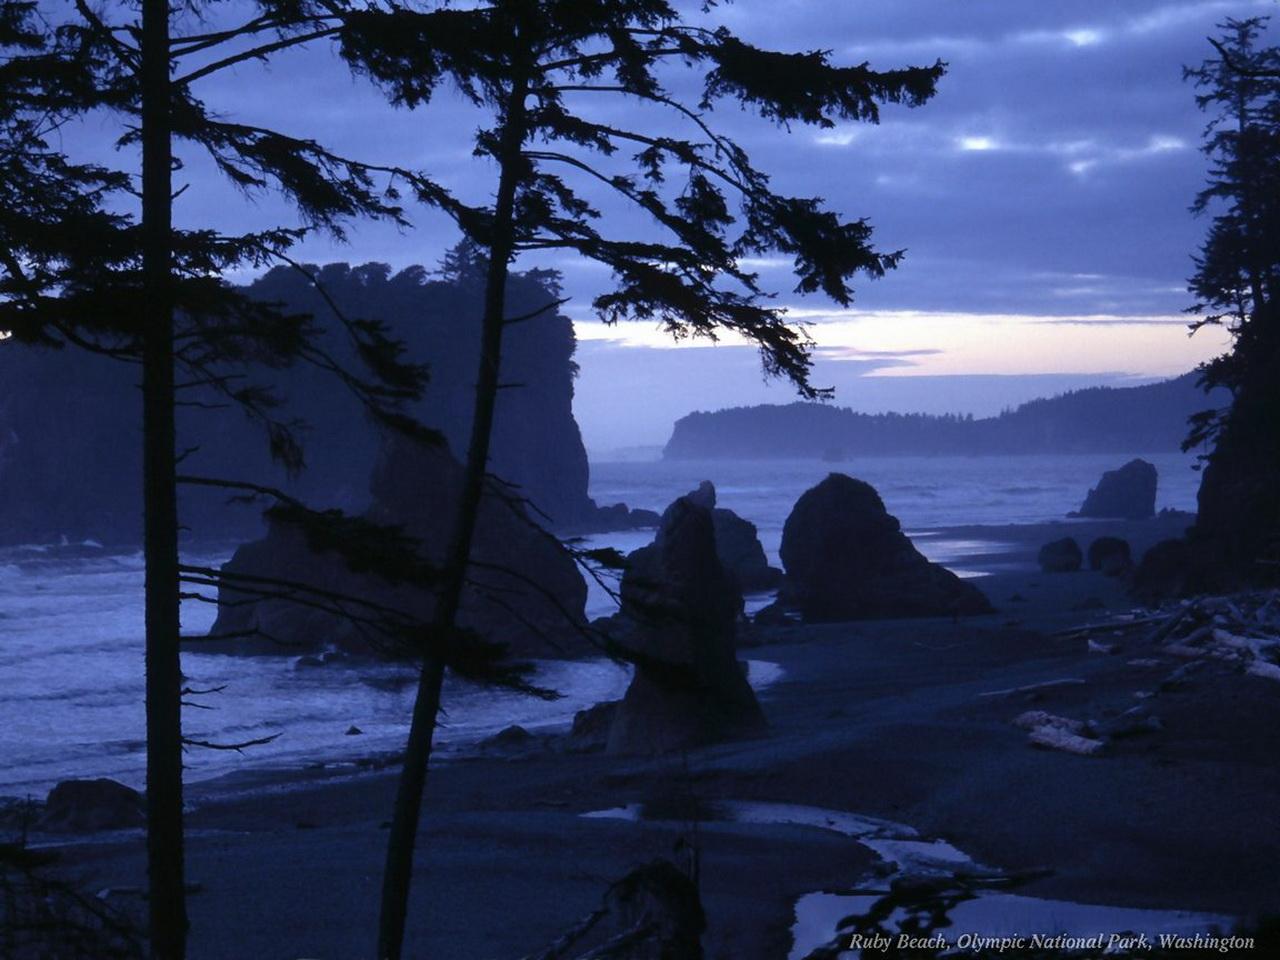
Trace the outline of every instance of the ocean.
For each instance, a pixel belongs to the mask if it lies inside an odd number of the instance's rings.
[[[139,553],[110,553],[92,546],[59,544],[0,549],[0,796],[41,796],[61,778],[107,776],[141,787],[143,778],[142,561]],[[870,481],[928,558],[949,565],[966,554],[998,551],[998,544],[960,540],[933,533],[939,527],[1044,522],[1076,509],[1101,474],[1130,458],[1118,455],[986,458],[928,457],[877,458],[839,463],[816,461],[689,461],[592,464],[591,494],[598,502],[659,510],[706,478],[716,484],[719,504],[757,524],[765,550],[776,565],[783,523],[798,495],[834,470]],[[184,652],[183,667],[191,690],[214,692],[190,696],[183,723],[189,736],[227,743],[277,735],[271,743],[236,753],[193,748],[187,753],[188,780],[201,780],[252,768],[345,762],[402,748],[413,696],[413,673],[401,665],[307,668],[295,656],[239,657],[207,654]],[[628,672],[604,660],[573,662],[540,662],[537,680],[565,694],[562,700],[548,702],[451,681],[446,694],[441,757],[456,753],[514,723],[535,731],[564,728],[578,708],[623,694]],[[1157,506],[1193,511],[1199,477],[1192,456],[1145,455],[1161,472]],[[206,632],[215,616],[211,606],[187,601],[183,608],[184,633]],[[632,531],[589,538],[592,543],[630,550],[649,542],[651,531]],[[588,599],[591,616],[612,612],[608,593],[596,587]],[[187,558],[203,565],[219,565],[229,553],[193,548]],[[778,677],[769,663],[752,663],[751,681],[760,688]],[[981,577],[983,570],[959,568],[961,575]]]
[[[676,496],[696,488],[701,480],[710,480],[717,489],[717,503],[756,524],[761,542],[772,565],[781,566],[778,552],[786,519],[797,498],[832,472],[842,472],[870,483],[922,553],[963,576],[980,576],[984,571],[955,567],[955,560],[970,554],[1000,551],[998,542],[964,540],[937,534],[939,528],[981,525],[1029,524],[1060,520],[1081,506],[1086,494],[1106,470],[1114,469],[1133,458],[1122,455],[1035,455],[1000,457],[876,457],[832,463],[819,460],[688,460],[594,464],[590,492],[599,505],[618,503],[660,511]],[[1156,510],[1167,508],[1195,512],[1200,476],[1194,454],[1141,454],[1159,470]],[[652,539],[648,531],[590,537],[592,543],[613,544],[630,551]],[[604,612],[608,595],[593,590],[588,605]]]

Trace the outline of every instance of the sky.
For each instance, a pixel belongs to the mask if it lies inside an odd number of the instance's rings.
[[[918,109],[886,107],[880,123],[785,130],[727,106],[713,120],[741,143],[781,191],[823,198],[844,216],[870,218],[878,247],[907,251],[901,267],[881,280],[861,280],[851,309],[796,295],[785,263],[769,259],[753,264],[793,319],[807,324],[816,345],[814,384],[835,388],[835,403],[857,409],[988,414],[1034,397],[1099,383],[1125,384],[1180,374],[1221,351],[1226,341],[1214,331],[1187,337],[1187,277],[1207,223],[1187,211],[1207,167],[1199,144],[1205,121],[1181,72],[1213,53],[1206,40],[1223,18],[1276,14],[1276,0],[1060,0],[1056,2],[921,0],[738,0],[709,14],[753,42],[781,49],[829,49],[837,62],[888,68],[948,62],[936,98]],[[592,454],[664,443],[676,418],[693,410],[795,399],[791,387],[763,380],[755,348],[736,342],[677,344],[642,323],[607,327],[593,318],[589,301],[610,284],[608,271],[567,258],[516,264],[560,269],[580,342],[575,411]],[[346,150],[427,168],[462,195],[479,201],[492,192],[493,169],[471,157],[471,137],[481,119],[456,96],[442,95],[427,113],[391,113],[325,51],[310,51],[267,71],[250,66],[206,83],[201,95],[247,119],[291,127]],[[409,232],[376,225],[353,231],[346,247],[318,238],[299,251],[306,260],[435,264],[457,237],[445,220],[426,214]],[[247,218],[279,219],[271,200],[262,199],[249,215],[212,188],[181,197],[180,218],[244,227]],[[184,174],[201,183],[205,174],[196,162]]]

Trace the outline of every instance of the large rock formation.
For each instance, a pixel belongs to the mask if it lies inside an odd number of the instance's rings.
[[[1134,573],[1131,593],[1143,603],[1156,604],[1164,600],[1183,595],[1194,582],[1196,574],[1196,559],[1186,539],[1167,539],[1154,544],[1142,557]]]
[[[1078,514],[1083,517],[1103,518],[1146,519],[1154,516],[1158,474],[1154,465],[1141,459],[1133,459],[1118,469],[1104,473],[1097,487],[1090,489]]]
[[[587,587],[574,561],[558,542],[531,523],[522,506],[491,488],[482,502],[460,621],[492,640],[505,642],[519,655],[548,657],[584,654],[589,648],[576,629],[582,625]],[[462,468],[447,452],[396,439],[387,441],[370,483],[373,503],[365,518],[381,525],[398,525],[421,543],[420,551],[432,564],[441,561],[461,488]],[[266,537],[240,547],[223,570],[232,577],[296,581],[321,592],[355,597],[427,621],[435,605],[430,587],[405,583],[394,584],[370,572],[354,572],[340,554],[315,550],[301,525],[273,522]],[[243,578],[241,591],[228,584],[221,592],[222,606],[210,637],[230,636],[229,650],[276,653],[331,647],[362,654],[379,651],[389,639],[373,626],[283,598],[260,599],[243,591],[259,585]],[[356,614],[370,614],[370,608],[347,604]]]
[[[799,498],[785,524],[780,552],[787,576],[779,598],[783,604],[800,611],[806,621],[817,622],[880,618],[981,614],[991,612],[990,604],[978,589],[937,564],[930,563],[901,531],[898,520],[889,514],[873,486],[843,474],[833,473]]]
[[[60,782],[50,791],[42,814],[36,824],[39,830],[51,832],[82,832],[139,827],[145,824],[145,800],[139,792],[111,779],[102,778],[91,780],[70,780]]]
[[[743,592],[757,592],[775,589],[782,583],[783,572],[769,565],[755,525],[727,509],[717,507],[712,513],[718,556],[722,564],[734,574]]]
[[[761,735],[766,729],[764,717],[735,654],[737,624],[742,608],[742,595],[735,579],[718,560],[711,499],[702,491],[676,500],[666,509],[655,542],[630,554],[621,587],[622,602],[621,619],[628,627],[621,640],[625,657],[636,664],[636,672],[610,727],[608,750],[620,753],[662,753],[713,742]]]
[[[1038,552],[1037,561],[1042,571],[1046,573],[1070,573],[1080,570],[1083,560],[1083,555],[1080,546],[1074,538],[1067,537],[1044,544]]]
[[[1132,566],[1131,550],[1127,540],[1110,536],[1103,536],[1095,539],[1088,548],[1088,563],[1091,570],[1102,572],[1105,576],[1119,576],[1131,570]]]
[[[720,562],[736,579],[743,592],[756,592],[774,589],[781,585],[783,572],[769,565],[755,525],[730,510],[717,506],[717,495],[714,485],[709,481],[702,481],[696,490],[685,496],[693,502],[711,511],[715,534],[717,556]]]
[[[141,536],[140,412],[136,367],[72,348],[51,350],[0,340],[0,543],[93,538],[105,543],[136,544]],[[307,469],[295,480],[271,462],[265,437],[237,411],[185,406],[179,412],[179,449],[194,449],[182,468],[184,473],[248,479],[284,488],[314,505],[358,511],[367,507],[367,480],[380,443],[357,399],[334,377],[307,364],[284,370],[250,369],[248,383],[269,385],[286,401],[277,417],[304,421]],[[492,449],[492,472],[512,483],[561,530],[636,525],[626,513],[601,517],[587,495],[588,463],[572,410],[575,341],[570,319],[554,310],[509,328],[505,337],[501,379]],[[430,365],[431,380],[416,415],[445,432],[454,453],[464,450],[471,420],[481,297],[479,265],[459,255],[444,277],[416,266],[394,275],[385,264],[333,265],[314,269],[327,297],[348,317],[379,319],[407,343],[409,359]],[[253,297],[314,316],[323,349],[341,363],[360,369],[353,347],[324,296],[299,272],[282,268],[270,272],[246,288]],[[226,507],[223,493],[183,490],[182,521],[198,539],[252,536],[261,529],[255,511]],[[527,314],[554,300],[553,283],[545,273],[513,274],[508,287],[510,313]],[[189,389],[183,400],[224,404],[222,397]]]
[[[588,462],[572,409],[575,341],[571,320],[554,308],[529,321],[509,326],[504,335],[500,379],[506,385],[497,399],[490,465],[491,472],[512,484],[558,527],[571,526],[594,515],[594,504],[587,498]],[[408,355],[429,365],[431,379],[417,415],[444,432],[456,457],[463,457],[470,431],[479,348],[479,318],[483,288],[483,264],[464,250],[452,253],[443,276],[415,266],[393,275],[385,265],[373,264],[352,268],[340,263],[320,269],[318,280],[324,290],[350,317],[373,316],[385,321],[407,343]],[[272,270],[248,288],[256,298],[284,303],[330,321],[332,313],[318,291],[294,270]],[[555,299],[554,281],[547,273],[513,274],[507,283],[508,314],[516,316],[544,308]],[[377,450],[377,439],[369,436],[362,445],[370,454]],[[363,487],[366,474],[359,473],[354,481]]]

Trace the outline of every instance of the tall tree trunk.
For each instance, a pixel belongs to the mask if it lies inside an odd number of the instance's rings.
[[[505,289],[514,246],[514,207],[525,129],[526,81],[516,80],[507,104],[500,141],[500,174],[491,239],[483,309],[481,345],[476,382],[474,413],[461,493],[444,563],[428,643],[447,639],[455,629],[485,482],[497,395],[505,314]],[[415,845],[445,670],[443,662],[427,653],[421,670],[404,761],[396,797],[384,871],[377,960],[401,960]]]
[[[184,872],[178,529],[176,493],[172,260],[172,227],[169,0],[144,0],[142,11],[141,68],[143,323],[143,362],[142,366],[146,663],[147,798],[150,937],[152,956],[158,960],[181,960],[185,957],[187,926]]]

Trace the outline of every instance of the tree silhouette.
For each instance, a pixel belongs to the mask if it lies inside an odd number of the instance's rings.
[[[222,280],[224,270],[285,260],[304,230],[283,229],[239,236],[174,228],[176,143],[184,141],[206,151],[235,186],[243,190],[276,189],[291,198],[310,227],[341,235],[343,222],[362,215],[405,222],[395,194],[374,179],[408,183],[426,199],[434,186],[409,171],[373,167],[336,155],[317,144],[228,120],[209,110],[196,94],[197,82],[237,63],[329,36],[346,7],[328,2],[329,21],[320,21],[293,3],[257,2],[253,16],[228,28],[201,34],[175,32],[177,13],[199,5],[142,0],[136,19],[129,8],[112,8],[122,22],[109,22],[85,2],[56,24],[38,15],[35,3],[5,0],[0,8],[0,41],[7,55],[0,72],[4,212],[0,214],[0,329],[20,340],[54,346],[73,344],[135,364],[140,369],[143,439],[149,915],[150,953],[165,960],[185,957],[186,931],[182,796],[182,677],[179,660],[181,583],[202,573],[184,569],[179,559],[178,476],[175,412],[187,390],[213,391],[265,427],[273,453],[293,470],[302,466],[302,451],[288,423],[277,420],[272,392],[242,379],[246,362],[278,365],[303,359],[328,370],[358,396],[378,421],[426,440],[433,436],[397,410],[397,403],[420,390],[424,372],[401,359],[399,346],[373,321],[343,318],[369,376],[363,378],[333,363],[310,339],[309,319],[254,302]],[[140,175],[72,161],[49,145],[51,132],[92,112],[121,118],[120,144],[140,151]]]
[[[1202,367],[1202,381],[1206,387],[1224,386],[1232,392],[1232,405],[1225,411],[1209,410],[1195,416],[1186,446],[1213,441],[1200,491],[1196,535],[1202,545],[1210,580],[1221,577],[1254,579],[1276,573],[1271,567],[1280,554],[1280,392],[1280,49],[1259,45],[1267,19],[1225,20],[1220,38],[1211,41],[1219,55],[1184,73],[1198,87],[1197,105],[1212,113],[1202,146],[1210,161],[1208,185],[1197,195],[1192,210],[1213,215],[1189,287],[1198,300],[1191,310],[1200,315],[1191,329],[1211,325],[1226,326],[1232,337],[1231,349]]]
[[[1264,321],[1277,294],[1280,253],[1275,242],[1280,228],[1280,79],[1264,72],[1280,61],[1280,50],[1257,47],[1266,22],[1263,17],[1246,20],[1228,20],[1222,26],[1225,35],[1214,44],[1220,56],[1184,73],[1202,91],[1195,98],[1200,109],[1215,111],[1205,131],[1204,151],[1210,160],[1209,182],[1197,195],[1192,208],[1195,213],[1214,212],[1189,285],[1198,300],[1192,310],[1202,315],[1193,326],[1226,325],[1235,339],[1234,349],[1211,363],[1204,373],[1209,383],[1237,388],[1244,378],[1254,338],[1268,336]]]
[[[808,339],[774,304],[743,259],[777,252],[791,258],[799,293],[822,293],[841,304],[850,302],[854,274],[880,275],[897,264],[902,253],[874,249],[868,222],[842,220],[816,199],[778,194],[744,149],[713,125],[709,113],[725,100],[777,123],[829,127],[840,121],[877,121],[881,103],[921,104],[932,95],[943,65],[877,73],[868,66],[836,67],[825,52],[782,53],[756,48],[727,31],[692,24],[663,0],[612,2],[507,0],[472,7],[421,11],[399,6],[388,16],[354,15],[340,38],[342,53],[354,69],[381,84],[394,104],[425,108],[440,85],[450,83],[494,121],[476,135],[476,154],[493,162],[497,176],[491,207],[439,201],[487,259],[481,350],[463,490],[445,561],[432,627],[437,641],[454,634],[479,503],[484,494],[504,329],[534,316],[507,316],[504,292],[510,263],[523,254],[565,250],[610,267],[615,285],[592,304],[605,321],[656,320],[675,338],[735,333],[758,345],[766,374],[788,378],[805,398],[823,394],[809,382]],[[377,957],[398,960],[402,952],[413,853],[444,672],[439,658],[424,659],[388,844]],[[647,236],[609,232],[601,203],[623,203],[647,215],[653,226]],[[687,96],[666,79],[680,67],[700,74],[701,92]],[[613,105],[606,120],[591,101]]]

